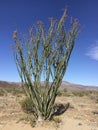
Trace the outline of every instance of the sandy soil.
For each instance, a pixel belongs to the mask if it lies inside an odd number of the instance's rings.
[[[50,122],[46,122],[38,124],[35,128],[32,128],[29,123],[29,122],[26,121],[25,118],[26,115],[22,112],[19,102],[22,98],[22,97],[10,95],[9,93],[9,95],[0,97],[0,130],[98,130],[98,114],[94,114],[93,112],[98,111],[98,103],[95,103],[94,100],[90,99],[91,98],[84,96],[86,97],[71,97],[73,96],[65,97],[57,97],[56,103],[70,103],[70,107],[69,108],[65,113],[60,116],[60,119],[63,121],[59,124],[54,125],[54,123]]]

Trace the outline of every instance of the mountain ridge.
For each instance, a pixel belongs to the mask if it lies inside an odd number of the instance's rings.
[[[98,86],[91,86],[87,85],[89,86],[85,85],[87,86],[84,85],[72,83],[66,81],[62,81],[62,83],[59,89],[61,90],[66,89],[74,91],[76,90],[79,91],[98,91]],[[0,88],[4,88],[13,87],[21,87],[21,83],[19,82],[12,82],[4,81],[0,81]],[[44,86],[44,82],[41,82],[42,86]],[[51,83],[50,82],[50,84],[51,84]]]

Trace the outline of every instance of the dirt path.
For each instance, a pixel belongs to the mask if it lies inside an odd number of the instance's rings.
[[[96,126],[92,126],[89,124],[88,124],[83,121],[72,119],[65,118],[67,119],[63,120],[63,124],[60,128],[59,130],[98,130],[98,128]]]

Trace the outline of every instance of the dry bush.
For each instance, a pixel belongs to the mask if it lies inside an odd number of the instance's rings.
[[[6,94],[4,90],[2,89],[0,89],[0,96],[4,96]]]
[[[30,98],[26,97],[25,99],[20,102],[21,107],[24,112],[30,114],[28,113],[33,113],[34,111],[33,112],[33,107],[32,102]]]
[[[14,87],[15,86],[11,87],[5,88],[6,93],[9,93],[15,96],[19,96],[23,94],[25,94],[23,89],[22,88]]]
[[[63,89],[65,90],[58,90],[57,92],[57,96],[66,96],[68,91],[66,90],[68,89]]]
[[[74,91],[71,93],[75,96],[83,97],[85,94],[85,92],[79,91]]]

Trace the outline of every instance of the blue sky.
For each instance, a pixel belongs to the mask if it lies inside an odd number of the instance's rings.
[[[46,26],[49,24],[48,19],[49,17],[53,17],[57,19],[59,19],[63,13],[62,9],[66,6],[68,11],[67,12],[68,17],[78,18],[80,22],[82,27],[81,32],[78,37],[73,51],[69,62],[69,67],[68,65],[67,71],[63,80],[65,80],[74,83],[86,85],[94,85],[98,86],[98,0],[16,0],[1,0],[0,3],[0,62],[1,60],[0,67],[0,80],[9,81],[15,81],[19,82],[20,81],[20,77],[18,75],[15,63],[14,64],[13,54],[11,49],[11,45],[14,44],[13,37],[13,32],[17,27],[19,31],[19,32],[26,33],[27,33],[30,27],[39,20],[43,21]]]

